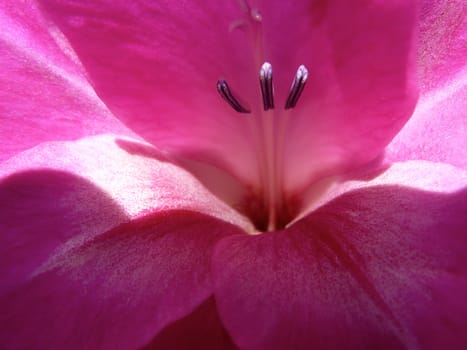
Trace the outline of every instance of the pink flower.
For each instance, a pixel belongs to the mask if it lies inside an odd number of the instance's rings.
[[[26,0],[0,3],[1,118],[0,133],[0,343],[4,349],[457,349],[467,348],[467,202],[465,16],[463,1],[425,0],[418,5],[409,0],[333,1],[108,1]],[[301,95],[285,108],[294,76]],[[266,91],[259,91],[260,66]],[[216,81],[224,96],[224,101],[216,90]]]

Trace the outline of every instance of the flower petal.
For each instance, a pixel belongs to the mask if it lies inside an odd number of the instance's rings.
[[[413,159],[421,159],[448,163],[463,168],[467,168],[467,158],[466,153],[467,143],[467,67],[465,59],[467,52],[466,40],[467,30],[465,11],[465,3],[461,1],[425,0],[420,2],[420,9],[419,13],[420,27],[418,54],[419,78],[422,94],[413,116],[387,148],[386,159],[391,162]]]
[[[113,227],[130,219],[121,207],[104,192],[90,182],[82,178],[63,171],[39,170],[20,172],[2,179],[0,183],[0,196],[2,200],[0,204],[0,274],[2,278],[0,289],[0,294],[4,294],[13,288],[25,282],[33,272],[56,250],[74,239],[80,242],[107,231]]]
[[[278,105],[284,103],[293,77],[298,66],[303,63],[308,67],[309,73],[308,81],[297,107],[290,112],[288,132],[285,137],[285,183],[289,191],[300,191],[317,177],[341,171],[345,168],[355,167],[375,159],[411,116],[417,98],[416,85],[416,47],[415,42],[416,14],[414,1],[315,1],[264,2],[263,14],[266,52],[276,70],[275,82]]]
[[[5,162],[0,169],[0,179],[21,172],[40,169],[63,171],[84,178],[104,192],[118,204],[131,219],[163,210],[191,210],[214,216],[218,218],[238,225],[246,230],[250,230],[251,226],[246,219],[214,196],[208,191],[189,173],[172,163],[165,154],[150,145],[122,136],[109,134],[89,137],[73,142],[55,142],[45,143],[18,155]]]
[[[169,211],[130,221],[115,228],[80,246],[55,254],[43,265],[37,267],[30,279],[10,292],[0,297],[2,312],[0,316],[0,341],[5,348],[70,349],[132,349],[144,346],[165,326],[187,315],[207,298],[212,292],[210,273],[210,252],[214,243],[229,233],[239,233],[238,228],[214,218],[193,212],[181,211]]]
[[[236,1],[228,2],[223,1],[159,2],[139,0],[135,1],[69,1],[41,0],[44,10],[60,27],[71,43],[92,78],[97,93],[116,115],[146,140],[176,155],[183,156],[222,166],[241,178],[254,181],[256,176],[255,156],[250,143],[250,132],[247,116],[236,112],[223,101],[216,89],[216,81],[222,77],[228,80],[231,87],[245,98],[257,90],[257,71],[245,54],[249,45],[241,31],[230,32],[230,27],[244,17],[242,9]]]
[[[465,3],[463,0],[423,0],[419,2],[419,12],[420,32],[418,40],[418,59],[420,87],[423,94],[439,88],[445,85],[457,75],[466,65],[466,60],[467,50],[466,43],[467,27]]]
[[[246,223],[241,217],[209,193],[189,174],[165,160],[152,147],[130,140],[108,135],[92,137],[73,142],[52,142],[24,152],[3,163],[0,173],[0,273],[2,280],[0,291],[0,342],[5,348],[72,349],[94,348],[105,349],[139,348],[149,343],[159,331],[175,321],[188,315],[212,294],[210,271],[210,252],[214,243],[226,235],[245,232],[238,227],[227,222]]]
[[[229,109],[214,90],[215,82],[223,75],[249,99],[252,106],[259,105],[257,73],[262,60],[269,60],[275,68],[275,79],[277,107],[281,109],[294,72],[300,63],[310,67],[312,77],[300,104],[293,112],[291,127],[286,137],[285,163],[287,191],[300,189],[321,173],[373,160],[382,150],[410,116],[416,97],[413,84],[415,55],[413,48],[413,30],[415,23],[415,7],[412,1],[372,1],[353,4],[343,1],[330,4],[321,1],[285,3],[281,1],[257,2],[249,8],[242,1],[223,2],[157,3],[141,0],[132,3],[95,1],[66,2],[53,0],[43,0],[44,9],[57,23],[70,41],[92,78],[97,91],[112,111],[147,140],[172,153],[221,167],[250,185],[260,185],[256,155],[257,145],[247,119]],[[250,37],[249,24],[255,28],[262,26],[264,46]]]
[[[84,136],[110,131],[130,134],[128,130],[112,116],[97,96],[87,81],[84,71],[73,54],[63,36],[58,29],[43,19],[34,2],[2,1],[0,5],[0,25],[2,29],[0,33],[0,83],[2,87],[0,94],[1,125],[0,130],[0,162],[19,152],[37,145],[42,142],[53,140],[72,140]]]
[[[420,159],[448,163],[458,167],[467,168],[467,67],[444,86],[423,95],[418,104],[413,116],[400,132],[388,146],[386,153],[386,160],[391,162],[407,160]]]
[[[149,344],[141,350],[174,350],[190,350],[194,349],[213,350],[236,350],[235,346],[231,341],[220,320],[217,311],[214,298],[210,297],[191,314],[185,318],[170,325],[166,328]]]
[[[129,220],[169,210],[187,210],[206,214],[237,225],[251,231],[251,224],[232,209],[217,199],[189,174],[168,162],[155,159],[157,154],[152,147],[145,146],[146,155],[130,154],[145,145],[110,135],[92,137],[73,142],[51,142],[22,153],[5,162],[0,169],[0,191],[2,200],[0,204],[1,251],[3,258],[0,268],[2,283],[0,291],[4,291],[28,278],[34,269],[41,264],[57,249],[68,244],[76,245],[93,238]]]
[[[464,296],[467,292],[466,194],[467,174],[450,166],[423,162],[398,165],[375,179],[373,183],[342,194],[284,231],[258,236],[233,236],[221,240],[215,248],[213,266],[216,298],[221,318],[236,344],[244,349],[284,349],[288,348],[339,349],[398,349],[439,348],[462,349],[466,347],[467,307]],[[420,179],[420,187],[412,178],[417,173]]]

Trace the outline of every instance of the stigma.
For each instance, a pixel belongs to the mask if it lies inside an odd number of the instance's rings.
[[[275,108],[274,97],[273,74],[272,65],[268,62],[264,62],[259,71],[259,80],[264,112]],[[308,71],[305,65],[300,65],[297,70],[292,82],[292,83],[289,93],[285,102],[284,109],[288,110],[296,107],[308,79]],[[250,109],[246,108],[233,93],[228,84],[225,80],[217,80],[217,89],[221,97],[236,111],[240,113],[251,113]]]

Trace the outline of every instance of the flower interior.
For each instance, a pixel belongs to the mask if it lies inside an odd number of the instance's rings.
[[[270,63],[264,62],[259,71],[259,83],[262,99],[262,107],[255,106],[255,112],[251,119],[252,133],[255,139],[255,149],[262,186],[260,198],[255,199],[258,204],[250,215],[258,230],[263,231],[273,231],[284,228],[293,219],[294,215],[290,210],[291,206],[288,202],[283,186],[283,165],[285,133],[289,111],[295,107],[302,93],[308,78],[308,70],[304,65],[300,65],[293,79],[289,94],[283,105],[283,109],[275,109],[273,71]],[[217,88],[222,98],[238,113],[251,114],[251,110],[242,103],[232,91],[225,80],[218,80]]]
[[[252,84],[256,84],[261,94],[261,99],[255,98],[251,101],[247,101],[231,87],[225,79],[218,79],[217,84],[217,89],[221,97],[232,109],[240,114],[238,118],[246,118],[248,122],[252,139],[253,151],[257,164],[260,187],[254,189],[240,205],[236,203],[233,207],[248,216],[259,232],[269,232],[283,229],[296,218],[303,203],[297,200],[297,196],[288,192],[284,185],[284,159],[285,155],[284,146],[286,139],[286,132],[289,118],[293,118],[293,110],[299,101],[308,79],[308,69],[304,64],[300,65],[295,73],[291,72],[291,85],[287,97],[284,101],[276,101],[274,93],[273,66],[265,60],[262,30],[262,16],[258,8],[251,8],[247,2],[242,2],[246,15],[245,19],[232,23],[229,29],[245,31],[251,43],[254,63],[258,67],[258,77],[251,77]]]

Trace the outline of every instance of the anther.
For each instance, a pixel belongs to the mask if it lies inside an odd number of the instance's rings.
[[[251,113],[251,111],[244,107],[233,94],[230,89],[226,81],[224,80],[218,80],[217,85],[217,89],[222,98],[236,111],[240,113]]]
[[[272,75],[272,67],[270,63],[264,62],[259,72],[260,78],[260,83],[261,91],[263,99],[263,106],[265,111],[269,110],[274,108],[273,86]]]
[[[285,109],[290,109],[295,107],[301,94],[302,94],[305,84],[308,78],[308,70],[304,65],[300,65],[297,70],[296,74],[292,83],[290,91],[285,104]]]

